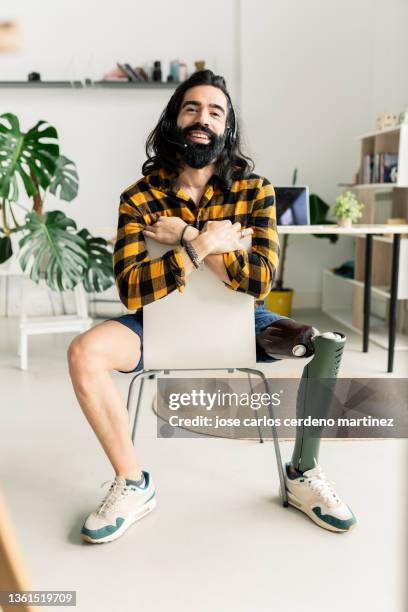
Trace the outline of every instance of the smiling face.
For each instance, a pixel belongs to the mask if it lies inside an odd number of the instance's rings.
[[[204,144],[210,143],[209,133],[220,136],[225,132],[227,113],[227,100],[225,95],[219,88],[208,85],[200,85],[188,89],[184,95],[183,99],[177,119],[177,126],[184,130],[189,141]],[[204,130],[196,129],[192,130],[190,129],[198,123]]]
[[[225,132],[228,109],[226,96],[219,88],[208,85],[201,85],[190,88],[185,92],[177,118],[177,137],[184,143],[188,145],[183,156],[186,163],[191,167],[198,169],[208,165],[214,162],[225,146]]]

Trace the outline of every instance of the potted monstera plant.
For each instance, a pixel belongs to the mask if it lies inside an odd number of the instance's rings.
[[[75,163],[60,153],[57,129],[44,121],[40,121],[26,132],[22,132],[18,118],[12,113],[0,114],[0,265],[10,259],[15,251],[22,269],[37,284],[42,277],[52,290],[61,291],[73,289],[81,281],[88,292],[102,292],[114,284],[112,256],[106,239],[92,236],[86,228],[78,230],[75,221],[58,210],[44,211],[45,198],[48,192],[69,203],[78,195],[79,181]],[[31,198],[31,208],[22,204],[22,192]]]

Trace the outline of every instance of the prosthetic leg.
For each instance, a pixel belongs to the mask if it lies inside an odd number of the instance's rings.
[[[313,357],[304,368],[297,396],[296,418],[322,418],[326,416],[329,408],[332,392],[339,369],[346,340],[345,336],[340,333],[328,332],[321,334],[314,328],[308,325],[302,325],[290,319],[282,319],[262,330],[256,337],[258,347],[272,357],[276,359]],[[303,472],[313,468],[317,465],[320,445],[320,437],[315,428],[313,433],[308,433],[304,426],[298,426],[296,432],[296,438],[291,463],[297,470]],[[314,379],[327,379],[324,385],[313,384]]]

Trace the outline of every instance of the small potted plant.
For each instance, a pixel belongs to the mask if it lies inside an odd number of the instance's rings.
[[[362,209],[364,208],[364,204],[360,203],[357,199],[354,193],[350,191],[346,191],[345,193],[337,197],[335,205],[332,207],[331,211],[335,215],[337,223],[339,226],[348,228],[352,226],[352,223],[357,222],[362,216]]]

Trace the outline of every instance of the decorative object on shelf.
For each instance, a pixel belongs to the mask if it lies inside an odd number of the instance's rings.
[[[170,63],[169,73],[168,78],[167,80],[173,82],[178,82],[179,80],[179,61],[177,60],[172,60]]]
[[[37,283],[43,278],[51,290],[60,291],[72,289],[82,282],[88,292],[101,292],[113,285],[114,279],[111,252],[104,238],[92,237],[86,229],[78,231],[75,222],[59,210],[43,212],[45,197],[48,192],[69,203],[78,195],[79,181],[75,163],[60,154],[57,129],[44,121],[40,121],[25,133],[21,131],[19,120],[13,113],[0,114],[0,211],[1,215],[0,248],[0,263],[6,262],[13,254],[12,237],[21,232],[23,236],[18,242],[20,267]],[[34,201],[30,211],[19,202],[21,183],[27,196]],[[23,209],[25,213],[23,223],[18,221],[17,209]]]
[[[337,224],[342,227],[351,227],[353,222],[355,222],[362,217],[362,211],[364,207],[364,204],[359,202],[355,194],[350,191],[346,191],[345,193],[337,197],[335,205],[332,207],[331,211],[336,216]]]
[[[354,279],[354,271],[355,269],[354,260],[348,260],[340,266],[336,268],[333,269],[333,273],[346,278]]]
[[[186,80],[188,76],[187,67],[187,63],[182,61],[182,62],[179,63],[179,81],[181,82]]]
[[[196,71],[200,71],[205,69],[205,61],[203,60],[199,60],[194,62]]]
[[[408,123],[408,107],[402,111],[399,116],[399,124],[403,124]]]
[[[4,52],[17,51],[21,49],[22,43],[22,35],[20,26],[18,22],[11,20],[6,21],[0,21],[0,52]]]
[[[382,113],[376,117],[376,129],[381,130],[388,128],[394,127],[398,125],[398,115],[393,113]]]
[[[154,64],[152,77],[154,82],[160,82],[162,81],[162,77],[161,62],[159,61],[155,61]]]
[[[37,82],[41,81],[41,74],[38,72],[32,72],[28,74],[28,78],[27,76],[29,82]]]

